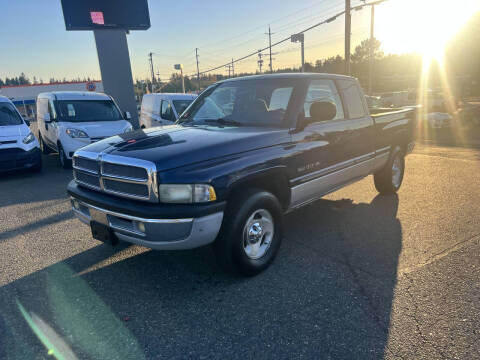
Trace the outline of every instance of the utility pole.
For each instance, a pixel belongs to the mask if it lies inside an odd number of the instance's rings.
[[[351,44],[350,46],[351,40],[351,15],[350,11],[351,9],[351,5],[350,0],[345,0],[345,72],[346,76],[351,74],[350,65],[350,50]]]
[[[270,60],[269,65],[270,69],[270,73],[273,73],[272,53],[272,44],[271,37],[272,35],[270,25],[269,26],[268,32],[269,40],[269,56]]]
[[[200,80],[199,65],[199,61],[198,48],[195,49],[196,57],[197,73],[198,92],[200,92]]]
[[[369,84],[368,91],[369,95],[372,95],[373,89],[373,74],[375,57],[374,50],[374,43],[375,39],[374,34],[374,26],[375,10],[375,6],[373,3],[371,6],[371,19],[370,40],[370,44],[369,65]]]
[[[259,66],[259,72],[262,73],[262,68],[264,60],[262,59],[263,53],[262,55],[261,50],[259,50],[258,53],[259,60],[257,62]]]
[[[184,94],[185,92],[185,85],[183,73],[183,65],[181,64],[175,64],[174,67],[175,70],[180,70],[181,76],[182,86],[182,90]]]
[[[228,69],[228,76],[230,79],[231,75],[231,64],[227,64],[226,66]]]
[[[298,33],[300,34],[295,34],[291,36],[291,42],[296,43],[296,42],[300,42],[301,44],[301,71],[302,73],[305,72],[305,66],[304,47],[304,33]]]
[[[235,77],[234,66],[234,59],[232,58],[231,66],[232,70],[232,77]]]
[[[153,59],[153,53],[151,52],[150,51],[149,56],[150,69],[151,75],[151,82],[152,80],[151,89],[152,94],[153,92],[153,86],[156,81],[155,78],[154,70]]]

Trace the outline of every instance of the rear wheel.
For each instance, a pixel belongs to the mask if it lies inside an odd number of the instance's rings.
[[[377,190],[380,194],[393,194],[397,192],[400,188],[403,181],[405,164],[404,157],[404,153],[400,147],[401,146],[395,146],[388,161],[384,168],[374,175],[374,180],[375,186]]]
[[[276,197],[270,193],[265,191],[253,189],[245,192],[240,196],[236,196],[230,201],[230,205],[226,212],[224,222],[219,236],[214,244],[215,253],[220,266],[226,271],[239,273],[246,276],[253,276],[266,269],[274,259],[279,249],[282,238],[282,208]]]
[[[64,150],[61,144],[61,143],[58,144],[58,148],[60,164],[64,169],[71,169],[72,165],[72,161],[67,158]]]

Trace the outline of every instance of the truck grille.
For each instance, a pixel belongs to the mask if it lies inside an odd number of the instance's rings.
[[[80,150],[75,153],[73,158],[74,178],[79,185],[102,192],[118,196],[153,202],[158,202],[158,195],[155,165],[151,162],[119,156],[106,154],[98,154]]]

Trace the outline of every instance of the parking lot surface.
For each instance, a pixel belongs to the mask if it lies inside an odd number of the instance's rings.
[[[92,239],[89,228],[74,218],[65,190],[72,173],[59,168],[55,154],[44,158],[44,169],[42,174],[17,173],[0,176],[0,359],[46,359],[59,354],[78,359],[238,358],[409,359],[472,359],[480,357],[480,151],[464,149],[422,147],[407,158],[405,179],[398,196],[378,196],[370,177],[328,196],[324,199],[287,216],[284,240],[276,261],[267,271],[253,278],[234,277],[219,271],[210,247],[184,252],[157,252],[136,246],[121,245],[113,249]]]

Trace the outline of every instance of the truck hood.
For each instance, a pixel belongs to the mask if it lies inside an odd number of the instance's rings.
[[[71,128],[81,130],[87,133],[90,138],[101,137],[108,137],[123,133],[126,128],[130,126],[129,122],[125,120],[120,120],[116,121],[110,121],[88,122],[64,122],[60,123],[62,127],[66,129]]]
[[[99,152],[145,160],[155,163],[158,171],[162,171],[204,161],[241,153],[284,143],[290,141],[290,135],[288,129],[276,129],[268,128],[246,127],[187,126],[173,125],[164,127],[140,130],[112,137],[87,146],[81,149],[86,151]]]
[[[9,139],[13,140],[18,138],[22,138],[29,134],[30,130],[26,124],[20,124],[22,125],[0,126],[0,139],[5,140],[9,140]]]

